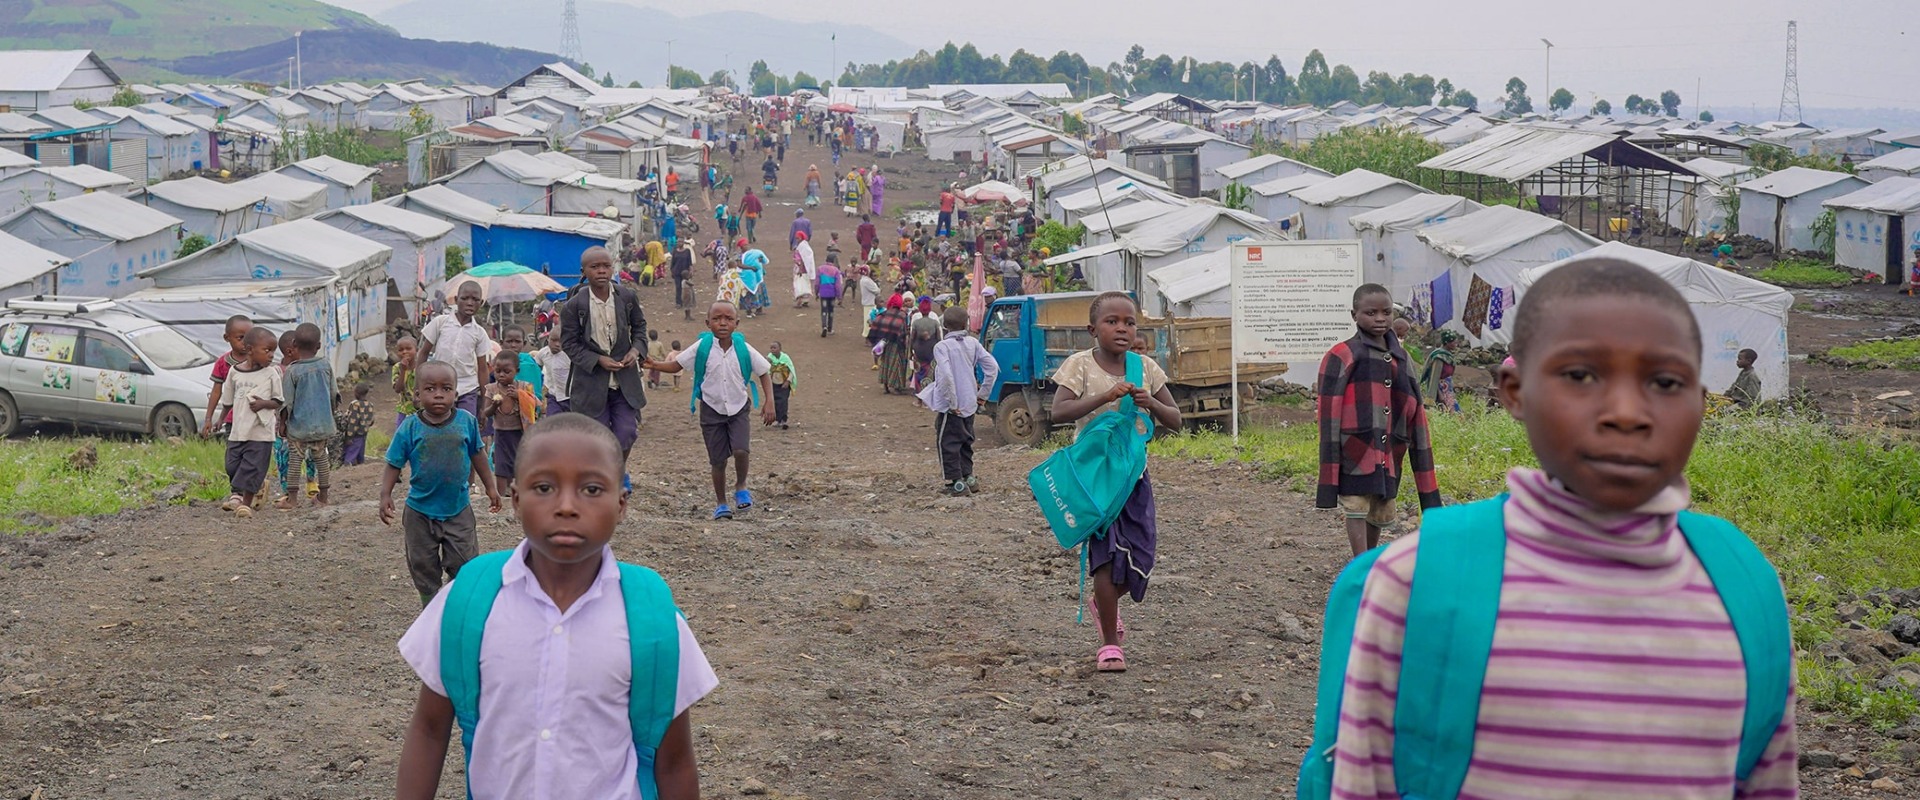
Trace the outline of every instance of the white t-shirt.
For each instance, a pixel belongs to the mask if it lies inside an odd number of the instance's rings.
[[[568,401],[570,396],[567,388],[573,363],[564,351],[554,351],[549,347],[543,347],[535,355],[536,361],[541,365],[543,383],[547,393],[555,399],[564,402]]]
[[[434,345],[429,358],[450,364],[456,377],[456,395],[463,395],[477,390],[481,382],[479,371],[479,360],[489,357],[496,347],[484,327],[476,320],[463,324],[459,323],[455,314],[447,313],[433,319],[422,328],[421,337]]]
[[[710,349],[707,360],[705,374],[693,377],[700,382],[701,400],[723,416],[732,416],[748,405],[751,399],[749,387],[740,369],[738,356],[720,340],[716,339]],[[767,359],[750,345],[746,345],[754,377],[767,375],[772,367]],[[680,352],[674,359],[687,371],[695,368],[699,347],[697,343]]]
[[[227,439],[234,441],[275,441],[277,408],[270,408],[259,411],[250,410],[250,401],[255,398],[285,401],[282,372],[270,366],[252,371],[232,370],[223,384],[219,406],[233,408],[233,422]]]

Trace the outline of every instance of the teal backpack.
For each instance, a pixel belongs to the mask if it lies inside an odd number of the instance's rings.
[[[714,337],[711,332],[701,334],[697,342],[689,410],[697,412],[709,354],[713,347]],[[744,335],[736,331],[732,334],[730,349],[737,357],[743,378],[749,389],[752,407],[757,407],[760,403],[757,385],[753,379],[751,356]]]
[[[1425,800],[1455,798],[1464,782],[1472,754],[1482,688],[1498,610],[1506,544],[1503,495],[1490,500],[1429,511],[1421,526],[1402,654],[1403,669],[1395,703],[1393,760],[1395,784],[1401,797]],[[1784,714],[1791,678],[1792,649],[1785,600],[1777,572],[1753,543],[1731,523],[1709,515],[1681,512],[1679,528],[1723,600],[1746,661],[1746,710],[1736,763],[1738,780],[1745,780],[1761,758]],[[1323,800],[1331,796],[1335,751],[1349,651],[1366,578],[1385,546],[1356,557],[1336,578],[1326,608],[1312,745],[1303,758],[1296,793],[1303,800]]]
[[[679,662],[678,612],[667,584],[653,571],[642,566],[619,563],[620,581],[628,623],[633,681],[629,700],[629,718],[639,766],[637,777],[641,797],[650,800],[660,797],[654,775],[655,756],[675,713]],[[461,730],[461,744],[470,765],[474,733],[479,719],[481,645],[487,619],[502,585],[502,569],[514,551],[500,551],[479,555],[465,564],[448,591],[441,626],[441,677]],[[651,682],[640,680],[650,674]]]

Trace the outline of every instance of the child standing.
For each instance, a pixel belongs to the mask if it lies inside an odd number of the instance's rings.
[[[1167,387],[1167,376],[1154,359],[1141,358],[1141,385],[1126,381],[1128,354],[1137,335],[1138,311],[1128,293],[1105,292],[1095,298],[1089,308],[1089,327],[1097,347],[1070,355],[1056,373],[1052,417],[1055,421],[1076,423],[1076,432],[1097,414],[1117,409],[1120,398],[1132,396],[1136,408],[1149,412],[1158,426],[1178,430],[1183,418]],[[1118,517],[1106,531],[1086,540],[1087,567],[1094,590],[1089,602],[1102,644],[1096,654],[1096,668],[1101,671],[1124,671],[1126,667],[1123,651],[1124,628],[1117,609],[1123,589],[1137,603],[1144,600],[1153,565],[1157,542],[1156,514],[1149,475],[1143,472]]]
[[[1727,522],[1691,512],[1685,468],[1701,426],[1704,406],[1700,331],[1685,298],[1651,271],[1623,262],[1597,259],[1556,268],[1534,285],[1514,320],[1514,366],[1498,371],[1500,400],[1523,425],[1540,467],[1510,470],[1506,497],[1434,512],[1412,533],[1383,548],[1364,576],[1339,703],[1337,741],[1306,760],[1330,770],[1331,792],[1340,797],[1442,796],[1501,798],[1634,796],[1639,798],[1798,797],[1790,632],[1777,574],[1745,536]],[[1464,705],[1471,730],[1428,730],[1455,717],[1426,707],[1436,690],[1484,667],[1470,678],[1480,697]],[[1438,643],[1410,619],[1457,619]],[[1455,743],[1451,748],[1395,741],[1398,728],[1422,725],[1421,741]],[[1450,588],[1445,594],[1421,593],[1431,563]],[[1485,630],[1470,654],[1452,633]],[[1444,643],[1454,657],[1429,661],[1418,655]],[[1485,582],[1451,579],[1487,564]],[[1421,767],[1396,771],[1396,757],[1421,757]],[[1450,786],[1408,786],[1397,780],[1437,783],[1434,774],[1449,776]],[[1396,703],[1414,697],[1424,701],[1419,715]],[[1460,589],[1480,589],[1473,604]]]
[[[478,414],[478,391],[490,371],[489,362],[493,349],[493,343],[485,328],[475,318],[483,303],[483,297],[479,284],[469,281],[460,284],[455,294],[453,312],[433,318],[421,330],[421,341],[414,360],[415,367],[435,358],[455,368],[459,393],[456,405],[474,415]]]
[[[736,309],[730,303],[718,302],[711,305],[707,318],[709,332],[702,335],[693,348],[682,351],[674,361],[663,363],[647,362],[644,367],[671,374],[690,369],[694,371],[690,410],[697,411],[711,467],[716,504],[712,519],[731,519],[736,509],[746,511],[753,503],[747,484],[750,428],[747,415],[760,396],[753,394],[750,381],[757,380],[760,394],[770,395],[770,362],[735,331],[738,322]],[[734,461],[735,477],[731,501],[727,493],[726,467],[729,459]],[[776,418],[772,404],[762,405],[762,423],[770,426]]]
[[[837,255],[830,253],[827,259],[818,269],[815,278],[815,293],[820,300],[821,336],[825,337],[833,332],[835,304],[841,295],[843,276],[836,262]]]
[[[307,463],[312,463],[318,488],[313,500],[317,507],[330,503],[331,467],[330,443],[337,431],[332,412],[336,393],[332,368],[326,358],[320,355],[321,335],[319,327],[312,323],[302,323],[294,331],[294,353],[298,359],[286,366],[283,391],[289,411],[286,421],[289,456],[289,474],[301,475]],[[284,510],[301,506],[299,493],[290,493],[278,506]]]
[[[649,341],[646,357],[653,361],[665,361],[667,354],[667,344],[661,340],[657,328],[648,331]],[[658,389],[662,382],[660,373],[656,371],[649,371],[647,375],[647,384],[649,388]]]
[[[539,362],[529,350],[530,341],[524,328],[513,324],[502,331],[501,352],[510,352],[517,356],[516,380],[529,384],[532,388],[536,398],[545,398],[543,370]]]
[[[623,467],[620,445],[605,427],[584,415],[562,414],[537,424],[525,437],[514,507],[525,536],[513,551],[492,553],[473,561],[446,590],[437,592],[399,643],[399,649],[422,683],[401,751],[396,796],[405,800],[430,800],[436,795],[456,719],[465,733],[467,796],[481,800],[536,797],[689,800],[699,794],[688,708],[717,687],[718,680],[661,577],[647,568],[617,562],[608,545],[628,501],[619,489]],[[463,660],[442,659],[447,653],[469,653]]]
[[[797,372],[790,356],[784,352],[780,343],[776,341],[770,344],[767,359],[769,363],[769,378],[771,385],[776,424],[784,430],[789,429],[788,412],[791,393],[797,386]]]
[[[1391,328],[1393,311],[1390,291],[1378,284],[1364,284],[1355,291],[1351,313],[1358,330],[1354,337],[1331,348],[1321,363],[1318,388],[1319,470],[1316,507],[1344,509],[1351,551],[1356,556],[1378,545],[1382,526],[1393,524],[1403,462],[1409,451],[1422,510],[1440,506],[1427,418],[1410,360]]]
[[[568,384],[572,367],[571,360],[562,349],[560,328],[556,325],[548,334],[547,347],[542,349],[536,357],[540,364],[545,390],[546,410],[549,415],[563,413],[569,410]]]
[[[371,388],[369,384],[361,383],[354,387],[354,399],[347,408],[341,432],[343,436],[342,462],[343,466],[356,466],[365,463],[365,441],[374,419],[374,409],[368,398]]]
[[[536,398],[531,385],[515,378],[519,359],[515,355],[504,350],[494,359],[492,375],[493,381],[483,388],[481,404],[482,418],[491,421],[494,432],[492,460],[493,473],[506,488],[502,493],[510,495],[517,451],[524,431],[531,423],[536,414]]]
[[[668,352],[668,360],[673,360],[678,358],[680,354],[684,349],[680,340],[673,340],[670,344]],[[671,390],[677,392],[680,385],[680,376],[677,374],[670,375],[672,382]]]
[[[1727,393],[1729,399],[1742,408],[1750,408],[1761,400],[1762,393],[1762,383],[1754,367],[1757,360],[1757,352],[1752,349],[1742,349],[1737,355],[1738,374]]]
[[[280,374],[271,366],[277,341],[275,335],[265,328],[250,328],[235,345],[246,359],[230,370],[219,386],[221,394],[215,413],[226,413],[244,405],[246,410],[232,414],[232,424],[227,440],[225,464],[230,480],[231,495],[221,506],[223,510],[232,511],[247,508],[243,515],[250,516],[264,484],[276,437],[278,411],[285,399]]]
[[[384,525],[392,526],[395,515],[393,492],[403,468],[409,470],[409,489],[401,517],[409,572],[424,605],[434,598],[441,586],[443,570],[450,579],[477,553],[476,525],[469,498],[469,475],[475,475],[487,493],[491,511],[497,513],[503,504],[488,466],[476,419],[455,405],[457,379],[451,367],[443,362],[426,362],[416,371],[418,412],[402,421],[389,446],[382,480],[379,516]]]
[[[230,351],[215,362],[211,374],[212,384],[201,435],[210,438],[215,431],[231,424],[231,407],[224,417],[216,412],[223,393],[223,384],[233,369],[244,366],[249,360],[245,350],[244,339],[253,326],[251,319],[244,315],[233,315],[226,321],[222,338],[230,346]]]
[[[997,362],[976,339],[967,334],[967,313],[965,307],[953,306],[942,312],[941,323],[945,333],[932,350],[932,381],[919,393],[920,400],[936,414],[935,429],[944,482],[952,496],[964,496],[978,487],[973,467],[974,415],[985,403],[999,371]]]
[[[397,398],[396,407],[396,428],[404,419],[417,411],[414,399],[415,395],[414,360],[417,348],[416,340],[410,336],[401,336],[394,342],[394,352],[395,362],[390,371],[390,384]]]

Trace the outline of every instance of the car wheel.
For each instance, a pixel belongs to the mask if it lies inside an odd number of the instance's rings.
[[[186,438],[194,434],[194,421],[191,411],[183,405],[169,403],[159,407],[154,414],[151,429],[152,435],[159,438],[174,437]]]
[[[12,397],[5,392],[0,392],[0,439],[4,439],[13,435],[19,428],[20,420],[17,405]]]
[[[1049,429],[1032,410],[1024,394],[1005,396],[997,405],[994,421],[997,430],[1003,441],[1035,447],[1043,443]]]

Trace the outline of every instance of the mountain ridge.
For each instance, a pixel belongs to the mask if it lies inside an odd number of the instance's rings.
[[[107,0],[0,0],[0,49],[93,49],[110,60],[173,59],[250,48],[289,38],[301,31],[346,30],[395,33],[392,29],[360,13],[314,0]]]

